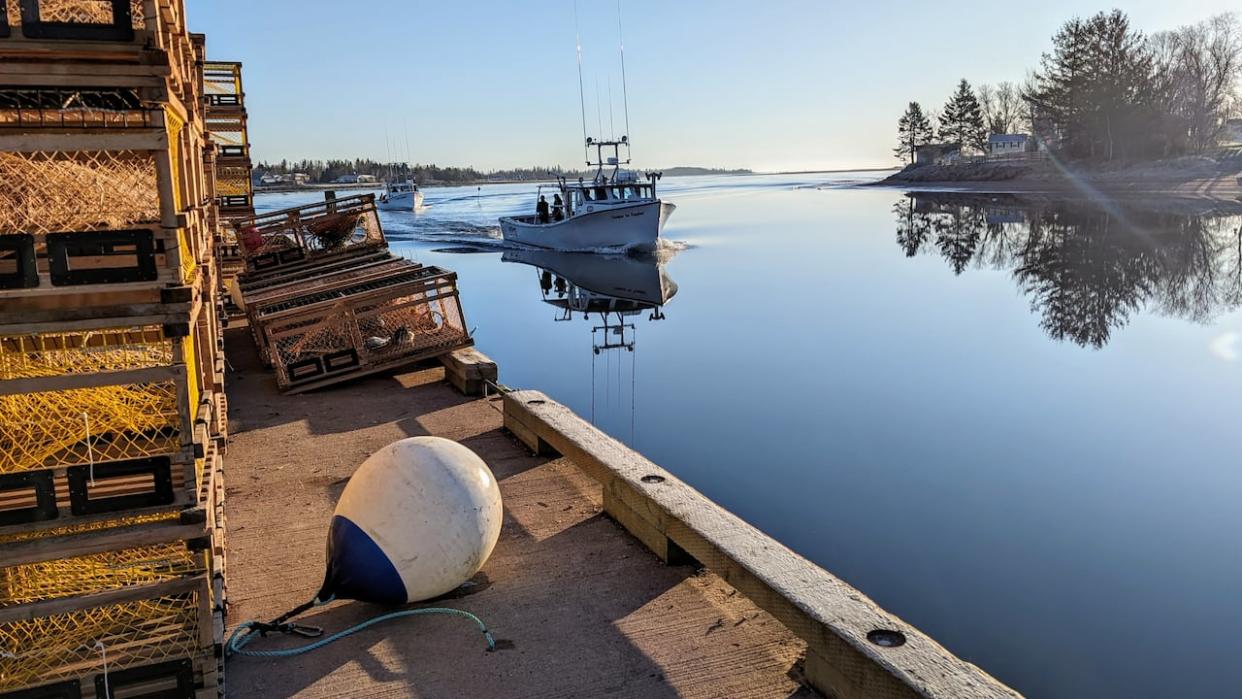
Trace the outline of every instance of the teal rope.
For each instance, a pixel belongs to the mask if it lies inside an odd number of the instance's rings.
[[[254,630],[257,626],[256,622],[248,621],[241,624],[230,636],[226,649],[228,654],[258,657],[292,657],[315,650],[369,627],[387,620],[418,615],[443,614],[461,617],[474,622],[484,634],[489,652],[495,650],[495,641],[490,631],[481,619],[470,613],[459,609],[430,607],[393,612],[381,615],[306,645],[294,648],[264,651],[254,650],[246,650],[245,646],[259,634]]]

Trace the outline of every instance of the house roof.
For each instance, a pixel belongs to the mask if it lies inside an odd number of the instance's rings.
[[[989,137],[989,143],[1026,142],[1029,138],[1028,134],[994,134]]]

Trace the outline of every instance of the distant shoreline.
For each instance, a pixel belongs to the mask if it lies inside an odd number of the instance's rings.
[[[832,174],[856,172],[890,172],[897,168],[853,168],[843,169],[768,172],[742,171],[744,170],[689,172],[666,172],[667,177],[727,176],[733,177],[754,176]],[[323,183],[264,185],[255,185],[255,194],[306,192],[336,190],[374,190],[383,188],[383,182],[373,183]],[[420,188],[427,189],[445,187],[460,187],[494,185],[521,184],[525,183],[538,185],[556,181],[552,178],[547,179],[477,180],[453,183],[434,183],[420,184]]]
[[[1144,196],[1199,197],[1228,200],[1242,198],[1242,159],[1232,158],[1218,161],[1210,158],[1181,158],[1170,160],[1107,166],[1084,167],[1071,164],[1056,166],[1050,162],[1032,164],[987,163],[909,167],[885,179],[862,186],[890,188],[908,191],[934,191],[1008,194],[1115,195]]]

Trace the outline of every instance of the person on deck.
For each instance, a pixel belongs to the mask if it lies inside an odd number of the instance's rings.
[[[549,223],[550,219],[549,212],[549,205],[546,199],[546,197],[541,195],[537,204],[536,210],[538,222],[541,224]]]
[[[556,221],[562,221],[564,218],[564,203],[559,193],[555,193],[552,205],[552,218]]]

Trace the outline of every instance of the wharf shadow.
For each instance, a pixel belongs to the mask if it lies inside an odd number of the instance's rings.
[[[226,389],[229,396],[229,419],[235,433],[249,432],[304,421],[313,436],[345,433],[389,422],[399,422],[407,436],[421,436],[429,434],[417,421],[422,415],[466,404],[476,399],[463,396],[445,384],[443,369],[438,362],[430,361],[384,374],[369,376],[299,395],[287,395],[279,392],[273,371],[264,365],[245,324],[225,329],[225,353],[230,368],[226,376]],[[439,384],[441,390],[415,391],[407,389]]]

